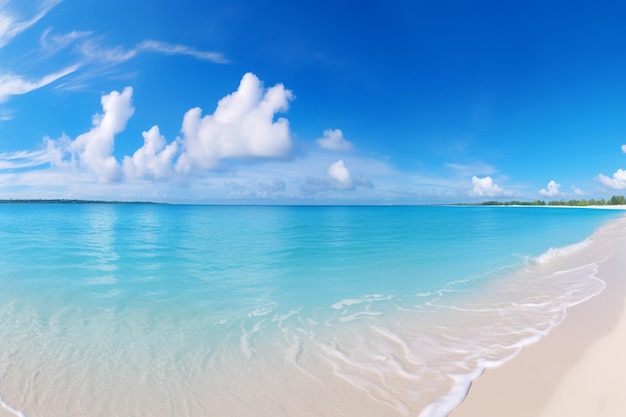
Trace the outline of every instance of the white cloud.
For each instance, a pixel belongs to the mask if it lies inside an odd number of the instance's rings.
[[[344,151],[353,149],[353,144],[345,139],[341,130],[339,129],[326,129],[323,133],[323,137],[316,140],[316,142],[321,148],[331,150],[340,151]]]
[[[223,54],[221,53],[210,51],[203,51],[184,45],[178,44],[174,45],[164,42],[152,40],[146,40],[137,45],[136,49],[139,51],[151,51],[169,55],[184,55],[193,57],[197,59],[209,61],[216,63],[227,63],[230,61],[225,58]]]
[[[36,81],[30,81],[19,75],[9,74],[4,74],[0,75],[0,103],[7,101],[11,96],[25,94],[45,86],[54,82],[61,78],[66,76],[74,72],[78,69],[78,66],[72,66],[55,73],[47,75]]]
[[[475,175],[491,175],[495,174],[499,171],[492,166],[481,162],[477,162],[473,164],[464,164],[446,163],[445,166],[455,171],[458,175],[463,177],[467,177]]]
[[[113,63],[115,64],[124,62],[136,56],[138,51],[135,49],[128,49],[118,46],[107,48],[101,47],[98,42],[93,39],[87,39],[79,45],[78,49],[83,57],[90,61],[96,61],[104,63]]]
[[[114,64],[125,62],[144,52],[152,52],[167,55],[174,55],[189,56],[201,60],[222,64],[231,62],[222,53],[213,51],[203,51],[190,46],[178,44],[171,44],[166,42],[153,40],[145,40],[132,47],[125,47],[118,45],[109,47],[103,46],[103,39],[99,37],[94,37],[90,31],[73,31],[62,35],[51,34],[51,29],[47,29],[41,36],[40,43],[43,49],[50,54],[76,43],[75,47],[82,57],[90,61]]]
[[[15,113],[13,111],[2,109],[0,109],[0,121],[5,121],[12,120],[14,116]]]
[[[506,195],[508,194],[503,188],[494,183],[492,178],[488,176],[481,178],[474,176],[472,178],[473,189],[469,193],[475,196],[483,196],[492,197]]]
[[[621,149],[623,153],[626,153],[626,144],[625,144],[621,146]]]
[[[553,180],[551,180],[547,185],[547,187],[540,190],[539,193],[540,195],[548,197],[554,197],[558,195],[559,195],[560,191],[559,192],[560,184],[558,184]]]
[[[301,191],[308,193],[314,193],[335,190],[353,190],[359,186],[372,187],[372,183],[368,177],[362,175],[357,177],[353,176],[346,166],[342,159],[331,164],[326,170],[327,178],[307,177],[304,184],[301,187]]]
[[[276,113],[286,111],[294,95],[280,83],[265,90],[260,80],[253,73],[248,73],[243,76],[237,91],[221,99],[212,115],[201,116],[202,110],[198,108],[191,109],[185,114],[182,127],[183,137],[181,143],[183,149],[176,166],[177,170],[184,173],[195,169],[206,170],[216,169],[222,159],[284,158],[290,155],[292,148],[292,141],[288,119],[282,118],[274,119]]]
[[[7,6],[8,1],[4,1],[0,2],[0,48],[4,47],[7,44],[15,37],[32,26],[45,16],[49,11],[51,9],[63,0],[49,0],[45,1],[39,2],[35,16],[22,18],[15,15],[17,13],[11,13],[9,5]],[[31,3],[28,8],[29,12],[35,8]],[[18,4],[18,2],[14,2],[14,6]]]
[[[576,196],[581,196],[585,195],[585,192],[579,188],[575,186],[572,186],[572,190]]]
[[[617,190],[626,189],[626,171],[622,169],[618,169],[611,178],[603,174],[600,174],[595,178],[603,184],[613,189]]]
[[[87,132],[80,135],[73,141],[66,137],[63,137],[57,141],[45,140],[51,161],[57,166],[63,166],[63,155],[70,153],[72,164],[76,163],[81,167],[93,173],[99,181],[104,182],[116,181],[121,179],[121,168],[113,155],[115,135],[123,131],[134,110],[131,103],[133,89],[127,86],[122,93],[115,91],[103,96],[101,100],[103,115],[97,114],[92,119],[92,128]]]
[[[173,161],[178,151],[178,142],[173,142],[166,145],[166,140],[160,133],[158,126],[153,126],[149,131],[141,133],[144,139],[144,145],[135,152],[132,157],[126,156],[123,161],[123,168],[126,178],[130,179],[135,178],[162,180],[171,176],[173,169]]]
[[[52,54],[66,48],[82,39],[86,39],[93,35],[91,31],[74,31],[64,34],[52,34],[52,28],[49,28],[44,31],[40,37],[40,44],[43,50],[49,54]]]
[[[328,166],[327,173],[339,186],[341,188],[349,189],[352,188],[352,178],[350,173],[348,169],[347,169],[343,160],[340,160]]]
[[[30,152],[26,151],[21,151],[10,153],[0,153],[0,170],[10,170],[34,167],[46,164],[49,160],[48,152],[44,150]]]

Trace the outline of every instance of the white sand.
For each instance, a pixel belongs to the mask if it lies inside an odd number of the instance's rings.
[[[490,369],[474,383],[465,401],[452,413],[451,417],[609,417],[626,416],[626,314],[624,307],[626,299],[626,219],[622,218],[594,238],[594,242],[591,248],[599,262],[598,276],[608,284],[602,293],[588,301],[570,309],[568,317],[545,338],[527,348],[509,362],[497,368]]]

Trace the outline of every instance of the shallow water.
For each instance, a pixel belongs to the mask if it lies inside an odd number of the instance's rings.
[[[594,277],[598,265],[582,256],[578,263],[562,262],[591,244],[586,238],[601,224],[621,216],[619,212],[546,208],[449,207],[231,207],[146,205],[27,205],[0,205],[0,395],[3,408],[16,415],[41,416],[198,416],[367,416],[444,415],[463,398],[468,383],[486,366],[500,363],[529,342],[542,336],[564,317],[565,309],[602,291],[604,284]]]

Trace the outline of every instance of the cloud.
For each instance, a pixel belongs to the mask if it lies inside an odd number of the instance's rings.
[[[619,190],[626,189],[626,171],[622,169],[618,169],[611,178],[603,174],[599,174],[596,178],[598,181],[612,189]]]
[[[626,144],[625,144],[621,146],[621,149],[623,153],[626,153]]]
[[[478,196],[483,196],[492,197],[505,195],[510,194],[501,187],[494,183],[492,178],[488,176],[481,178],[474,176],[472,178],[473,188],[470,192],[471,195]]]
[[[540,190],[539,193],[540,195],[548,197],[554,197],[560,194],[559,187],[560,189],[560,184],[558,184],[553,180],[551,180],[547,185],[547,187]]]
[[[586,195],[585,194],[585,192],[579,188],[573,185],[571,188],[575,195],[580,196]]]
[[[353,149],[353,144],[345,139],[341,130],[339,129],[326,129],[323,133],[323,137],[316,140],[316,142],[320,147],[320,148],[337,151],[345,151]]]
[[[351,189],[353,186],[353,182],[351,174],[348,169],[347,169],[343,160],[339,160],[328,167],[327,172],[328,176],[338,184],[340,189]]]
[[[282,118],[275,119],[276,112],[287,110],[289,101],[294,96],[280,84],[265,90],[261,82],[255,75],[248,73],[242,79],[237,91],[221,99],[213,115],[202,116],[199,108],[190,109],[184,116],[181,129],[183,136],[169,144],[156,125],[147,131],[142,132],[143,145],[130,156],[123,156],[121,165],[113,154],[116,135],[124,130],[128,121],[135,111],[132,105],[133,88],[127,87],[121,93],[114,91],[101,98],[103,113],[94,115],[91,129],[73,140],[65,135],[56,140],[44,138],[46,160],[55,168],[69,170],[84,170],[91,173],[102,183],[121,181],[146,180],[167,181],[221,168],[221,160],[244,160],[249,161],[269,159],[281,160],[290,155],[292,142],[288,121]]]
[[[19,75],[9,74],[0,75],[0,103],[7,101],[12,96],[25,94],[50,84],[76,71],[80,67],[76,66],[71,66],[55,73],[47,75],[38,80],[34,81],[27,80],[23,77]]]
[[[14,116],[15,113],[13,111],[2,109],[0,109],[0,121],[5,121],[12,120]]]
[[[276,113],[288,111],[289,103],[295,96],[280,83],[265,90],[261,81],[253,73],[248,73],[243,76],[237,91],[221,99],[214,113],[203,117],[201,108],[193,108],[185,114],[182,127],[182,151],[175,168],[180,172],[186,173],[192,170],[210,170],[218,168],[221,160],[228,159],[240,159],[287,158],[292,150],[292,139],[288,120],[282,117],[274,121]]]
[[[331,164],[326,171],[327,178],[307,177],[304,184],[301,187],[301,191],[308,193],[315,193],[334,190],[353,190],[359,186],[372,187],[372,183],[368,177],[362,175],[357,177],[353,176],[346,166],[342,159]]]
[[[39,2],[37,11],[34,16],[25,18],[19,17],[14,13],[11,13],[6,4],[10,2],[4,1],[0,2],[0,49],[6,45],[15,37],[35,24],[41,19],[54,7],[63,0],[49,0],[47,1]],[[31,3],[28,9],[30,11],[35,8]],[[16,5],[18,2],[14,2]]]
[[[164,42],[152,40],[146,40],[137,45],[136,50],[139,51],[151,51],[169,55],[179,55],[190,56],[201,60],[210,61],[216,63],[229,63],[229,61],[222,53],[210,51],[201,51],[188,46],[177,44],[171,44]]]
[[[274,200],[278,198],[284,198],[287,186],[283,180],[275,179],[268,183],[255,181],[228,181],[224,184],[226,189],[228,189],[228,199],[242,199],[253,198]]]
[[[96,61],[102,63],[111,63],[116,64],[124,62],[136,56],[138,51],[135,49],[127,49],[121,46],[109,47],[110,48],[101,47],[97,41],[93,39],[87,39],[78,46],[78,50],[83,57],[89,61]]]
[[[499,171],[492,166],[481,162],[477,162],[473,164],[464,164],[446,163],[445,166],[455,171],[459,175],[463,177],[467,177],[475,175],[491,175],[495,174]]]
[[[126,124],[134,112],[131,102],[133,91],[131,87],[126,87],[122,93],[115,91],[102,97],[101,102],[103,114],[96,114],[92,120],[92,128],[87,132],[80,135],[74,140],[64,137],[56,141],[46,140],[49,157],[53,164],[62,167],[68,164],[62,159],[65,154],[71,154],[71,165],[77,164],[81,167],[94,174],[100,182],[120,181],[122,172],[119,164],[113,155],[115,135],[125,130]]]
[[[40,37],[40,47],[48,54],[53,54],[63,49],[73,46],[75,51],[88,61],[94,61],[100,63],[118,64],[129,60],[143,52],[151,52],[166,55],[172,55],[189,56],[200,60],[223,64],[231,62],[222,53],[213,51],[203,51],[187,45],[175,44],[154,40],[145,40],[132,47],[126,47],[118,45],[109,47],[103,46],[103,38],[95,36],[91,31],[73,31],[63,34],[52,34],[52,28],[47,28]]]
[[[144,139],[144,145],[135,152],[132,157],[126,156],[123,160],[123,168],[126,178],[131,179],[136,178],[162,180],[171,176],[173,172],[173,161],[178,152],[178,143],[174,142],[167,144],[166,140],[160,133],[158,126],[154,125],[148,132],[141,132]]]
[[[92,32],[88,31],[73,31],[63,34],[52,34],[52,28],[49,28],[44,31],[40,37],[40,45],[43,50],[49,54],[53,54],[68,47],[77,42],[83,39],[86,39],[92,36]]]
[[[0,153],[0,170],[11,170],[34,167],[43,165],[49,162],[49,157],[46,150],[40,150],[31,152],[21,151],[10,153]]]

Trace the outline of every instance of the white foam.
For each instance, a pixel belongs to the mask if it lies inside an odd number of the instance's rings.
[[[345,299],[332,305],[332,308],[339,310],[343,308],[345,306],[349,306],[362,303],[366,301],[363,299]]]
[[[18,417],[27,417],[25,413],[21,411],[16,409],[8,404],[0,397],[0,406],[10,413]]]
[[[354,320],[368,316],[379,316],[383,314],[384,313],[379,312],[363,311],[364,312],[359,312],[351,315],[345,316],[340,317],[339,320],[343,323],[349,322]]]
[[[580,242],[574,244],[559,248],[551,248],[542,254],[538,256],[535,260],[540,263],[546,263],[555,259],[561,258],[577,252],[587,247],[591,244],[592,240],[590,237]]]

